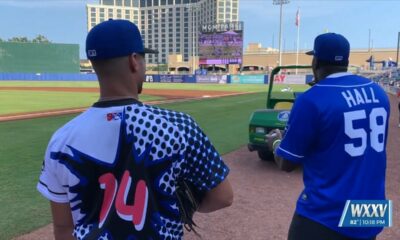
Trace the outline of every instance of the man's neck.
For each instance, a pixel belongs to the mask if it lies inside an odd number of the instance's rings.
[[[99,100],[98,100],[99,102],[108,101],[118,100],[125,99],[133,99],[138,100],[138,98],[133,96],[100,96]]]
[[[103,79],[99,81],[100,87],[100,96],[99,101],[104,101],[115,100],[131,98],[138,100],[139,99],[138,94],[138,90],[136,84],[132,83],[130,79],[123,80],[121,79]]]

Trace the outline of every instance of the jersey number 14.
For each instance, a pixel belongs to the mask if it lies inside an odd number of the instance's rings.
[[[387,117],[387,111],[383,107],[379,108],[374,108],[371,112],[367,118],[366,110],[360,110],[348,112],[344,112],[345,130],[345,134],[350,138],[355,140],[357,139],[361,140],[361,145],[357,146],[352,143],[345,144],[345,150],[349,155],[353,157],[357,157],[363,155],[367,147],[367,141],[369,136],[370,142],[370,146],[377,152],[382,152],[384,149],[386,131]],[[368,120],[370,129],[358,128],[354,128],[353,122],[359,120],[364,120],[364,119]]]

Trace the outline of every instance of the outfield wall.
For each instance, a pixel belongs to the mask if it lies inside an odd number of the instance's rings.
[[[196,83],[219,84],[268,84],[269,80],[269,75],[255,74],[257,75],[146,75],[146,82],[175,83]],[[39,74],[29,73],[0,73],[0,81],[97,81],[97,76],[92,73],[87,73],[83,74],[77,73],[43,73]],[[279,74],[274,76],[274,83],[279,84],[304,84],[310,82],[314,76],[310,75],[291,75]]]
[[[0,72],[5,73],[9,72],[16,73],[79,73],[80,69],[79,48],[79,44],[65,44],[43,43],[31,43],[9,42],[0,42]]]
[[[97,81],[97,77],[95,74],[91,74],[69,73],[35,73],[0,73],[0,81]]]

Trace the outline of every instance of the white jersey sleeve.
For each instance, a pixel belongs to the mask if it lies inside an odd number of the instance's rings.
[[[51,201],[61,203],[65,203],[69,202],[67,191],[66,187],[64,187],[55,174],[58,168],[63,167],[58,164],[58,162],[51,159],[50,153],[52,148],[53,142],[51,141],[46,151],[45,158],[43,162],[42,169],[37,186],[37,190],[46,198]]]

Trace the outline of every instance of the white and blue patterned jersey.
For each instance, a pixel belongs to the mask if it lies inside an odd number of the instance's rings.
[[[348,237],[361,238],[368,238],[378,234],[383,228],[356,228],[338,227],[340,219],[346,200],[381,200],[385,199],[386,146],[390,108],[387,95],[378,85],[365,78],[347,73],[337,73],[331,75],[319,82],[299,97],[294,104],[288,123],[285,135],[276,153],[285,159],[303,165],[303,171],[304,189],[298,198],[296,210],[298,214],[320,223]]]
[[[191,182],[200,191],[208,191],[215,187],[225,179],[229,171],[210,141],[190,115],[146,105],[132,99],[114,101],[98,102],[55,132],[48,146],[39,182],[37,186],[39,192],[51,201],[70,204],[75,227],[74,236],[78,239],[153,239],[182,239],[183,230],[175,193],[176,182],[181,179]]]

